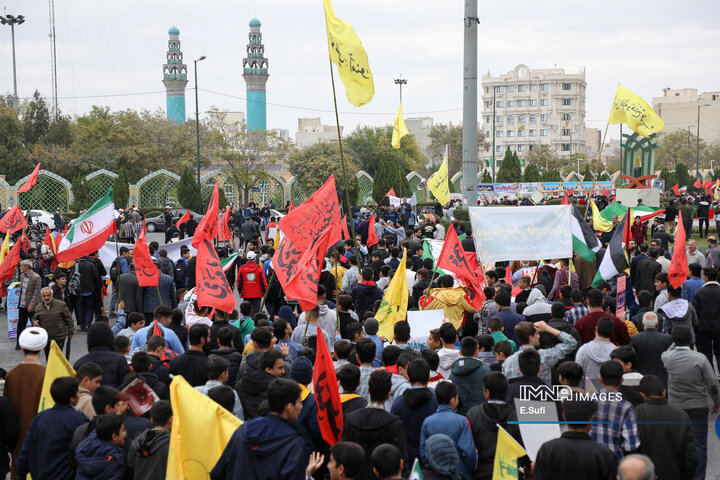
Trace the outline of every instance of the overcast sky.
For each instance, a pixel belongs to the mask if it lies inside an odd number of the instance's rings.
[[[323,124],[334,124],[334,118],[322,0],[168,1],[163,0],[114,2],[59,0],[55,6],[60,107],[63,112],[75,115],[87,112],[92,105],[106,105],[114,109],[165,109],[165,98],[162,74],[170,26],[178,26],[189,79],[188,89],[195,86],[191,60],[205,54],[208,58],[199,64],[200,112],[214,106],[229,111],[245,111],[245,83],[241,74],[251,17],[260,18],[270,76],[267,86],[268,128],[287,128],[294,137],[298,117],[321,117]],[[508,72],[521,63],[533,68],[560,67],[571,73],[586,67],[587,95],[586,126],[604,128],[616,85],[620,82],[650,102],[653,96],[661,96],[663,87],[719,90],[720,2],[704,0],[637,2],[610,0],[599,2],[516,0],[512,2],[480,2],[478,59],[479,79],[489,69],[493,75]],[[374,100],[359,109],[348,103],[337,76],[340,120],[347,132],[358,125],[382,125],[394,122],[399,93],[392,80],[401,75],[409,80],[403,92],[405,116],[433,116],[436,123],[461,122],[462,114],[463,1],[417,0],[333,0],[336,16],[352,24],[367,51],[376,89]],[[45,0],[3,0],[8,13],[25,15],[26,23],[16,28],[18,96],[29,97],[36,88],[47,98],[51,95],[49,24],[48,6]],[[12,92],[10,27],[0,25],[0,92]],[[194,116],[194,90],[186,91],[186,116]],[[618,137],[617,127],[611,127],[609,137]]]

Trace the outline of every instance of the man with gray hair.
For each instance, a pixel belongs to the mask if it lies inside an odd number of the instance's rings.
[[[22,332],[25,329],[27,322],[32,315],[37,305],[41,303],[40,290],[42,286],[42,281],[39,275],[32,270],[33,264],[31,260],[26,259],[20,262],[20,285],[18,309],[19,317],[17,326],[16,345],[15,349],[20,351],[19,339]]]
[[[629,344],[634,348],[637,356],[636,370],[644,375],[655,375],[662,379],[665,384],[667,381],[667,373],[660,359],[661,354],[671,346],[672,342],[670,335],[658,331],[658,317],[656,313],[652,312],[646,312],[643,316],[643,323],[644,331],[632,336]]]
[[[650,458],[645,455],[639,454],[630,454],[623,459],[618,466],[618,480],[653,480],[656,478],[654,465]]]
[[[71,314],[65,302],[54,298],[52,290],[49,286],[41,289],[41,295],[42,301],[35,308],[32,320],[33,326],[44,328],[47,333],[48,341],[44,348],[47,360],[52,340],[54,340],[62,351],[66,340],[71,341],[74,331],[74,322]]]

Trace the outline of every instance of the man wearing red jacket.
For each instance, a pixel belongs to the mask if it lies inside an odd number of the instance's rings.
[[[253,314],[258,312],[260,308],[261,299],[267,287],[267,282],[262,267],[256,263],[256,252],[248,251],[246,259],[246,263],[238,268],[238,292],[243,299],[251,303],[253,308]]]

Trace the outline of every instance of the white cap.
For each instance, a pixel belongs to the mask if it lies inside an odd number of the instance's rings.
[[[30,351],[40,351],[44,349],[48,341],[48,334],[46,330],[40,327],[27,327],[20,335],[19,342],[19,346],[23,349]]]
[[[249,251],[248,253],[247,251],[246,258],[250,260],[257,258],[256,257],[256,253],[253,251]]]

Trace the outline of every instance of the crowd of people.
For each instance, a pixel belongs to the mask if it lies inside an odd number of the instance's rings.
[[[482,305],[475,305],[452,275],[434,273],[434,259],[424,251],[424,239],[443,240],[451,224],[467,252],[475,251],[470,225],[452,218],[456,205],[434,205],[431,213],[421,213],[404,199],[398,207],[354,208],[347,228],[356,235],[329,248],[318,284],[316,308],[305,311],[285,294],[272,269],[278,219],[255,205],[233,211],[229,223],[235,238],[216,248],[221,260],[238,250],[241,254],[225,274],[241,300],[232,311],[224,312],[199,305],[194,295],[196,259],[186,246],[174,263],[163,246],[151,241],[148,248],[161,273],[158,288],[139,286],[130,248],[123,248],[108,272],[95,254],[56,267],[50,275],[39,275],[33,252],[25,251],[16,276],[20,295],[17,345],[25,358],[7,373],[0,405],[0,476],[12,470],[12,478],[57,479],[164,479],[173,418],[169,386],[175,376],[180,377],[242,421],[209,475],[213,479],[408,479],[416,462],[423,479],[490,480],[498,469],[525,479],[703,479],[707,468],[708,418],[720,408],[716,363],[720,365],[720,249],[714,236],[707,237],[708,251],[704,256],[693,239],[688,244],[689,279],[678,289],[668,283],[669,244],[674,242],[672,204],[666,208],[664,224],[638,226],[629,245],[631,295],[619,306],[615,280],[591,286],[609,238],[598,231],[603,247],[592,262],[579,257],[486,265]],[[500,427],[521,445],[525,443],[518,423],[525,387],[567,385],[573,395],[555,403],[554,413],[563,424],[561,437],[545,442],[532,460],[527,456],[499,467],[495,461]],[[340,441],[330,447],[321,434],[313,388],[313,375],[320,330],[333,357],[342,406],[343,429]],[[376,312],[394,275],[407,276],[408,309],[442,309],[444,320],[421,339],[405,319],[395,323],[390,336],[380,336]],[[75,376],[54,379],[50,391],[55,406],[37,413],[51,340],[68,346],[76,329],[86,330],[87,353],[74,362]],[[137,417],[117,394],[138,379],[160,398],[147,413]],[[121,216],[118,237],[130,241],[142,215],[133,208],[129,216]],[[193,233],[186,223],[165,242]],[[367,246],[372,214],[378,244]],[[104,300],[106,275],[112,284],[109,302]],[[406,271],[399,271],[404,248],[407,252]],[[177,228],[168,209],[167,229]]]

